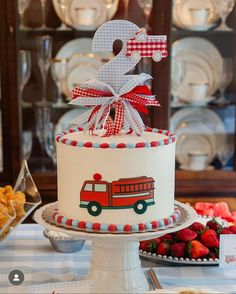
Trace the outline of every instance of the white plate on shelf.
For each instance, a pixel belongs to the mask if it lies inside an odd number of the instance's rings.
[[[211,29],[217,25],[215,23],[211,23],[211,24],[196,25],[192,25],[186,26],[186,29],[193,31],[206,31]]]
[[[92,38],[76,38],[78,39],[74,39],[64,44],[57,53],[56,56],[56,58],[63,58],[63,59],[72,57],[75,54],[82,53],[86,54],[90,53],[89,54],[99,55],[102,59],[106,60],[110,60],[113,56],[113,54],[109,52],[105,53],[103,52],[95,54],[92,51]]]
[[[191,95],[191,89],[189,83],[205,82],[209,84],[208,91],[208,96],[213,95],[218,88],[218,84],[216,84],[214,75],[213,68],[209,62],[204,56],[204,55],[199,52],[192,50],[188,49],[186,50],[182,50],[172,57],[177,60],[184,63],[185,69],[185,75],[183,80],[179,88],[175,91],[178,96],[185,99],[189,100]]]
[[[56,125],[55,129],[55,133],[56,135],[62,133],[63,130],[67,130],[68,128],[75,127],[74,123],[73,125],[72,123],[73,119],[74,119],[80,115],[87,111],[87,109],[85,108],[75,108],[77,109],[72,109],[64,113],[59,119]]]
[[[73,67],[68,71],[67,77],[65,83],[65,92],[68,98],[69,96],[70,98],[72,90],[76,87],[81,86],[82,86],[88,81],[96,78],[97,75],[99,71],[99,67],[98,67],[91,62],[89,63],[84,62],[80,62]]]
[[[179,55],[180,54],[186,55],[190,54],[190,51],[194,54],[202,56],[202,58],[208,62],[212,70],[212,74],[214,79],[214,84],[215,90],[218,89],[219,84],[221,79],[221,75],[223,66],[223,59],[219,51],[213,43],[203,38],[199,37],[188,37],[177,40],[173,43],[172,48],[172,58]],[[210,92],[212,93],[208,95],[212,95],[214,93]]]
[[[93,30],[97,29],[100,25],[106,21],[111,19],[115,14],[118,8],[119,0],[116,0],[112,5],[108,15],[107,14],[106,6],[102,0],[71,0],[71,4],[66,7],[66,9],[65,13],[62,13],[62,12],[59,5],[58,0],[52,0],[55,11],[60,20],[68,25],[80,30]],[[96,12],[95,12],[93,20],[96,20],[89,23],[86,25],[82,25],[78,22],[75,26],[71,18],[71,10],[75,8],[76,7],[90,7],[95,8]],[[90,18],[89,13],[88,11],[87,15],[87,19]]]
[[[179,168],[182,170],[186,171],[190,171],[191,169],[190,170],[189,166],[182,165],[181,164]],[[209,165],[203,170],[207,171],[211,171],[215,169],[214,166],[210,165]]]
[[[176,146],[176,158],[179,163],[185,166],[188,166],[189,162],[189,158],[188,153],[191,152],[196,151],[205,154],[207,154],[207,160],[208,164],[212,161],[216,154],[215,145],[212,145],[212,141],[207,136],[203,134],[189,133],[183,133],[180,135],[176,134],[178,138],[178,143]],[[191,130],[189,127],[189,132],[191,132]],[[197,129],[198,125],[196,125]]]
[[[176,130],[175,133],[178,139],[176,147],[176,158],[179,163],[188,167],[189,163],[189,158],[188,153],[195,151],[209,154],[207,155],[207,164],[211,163],[215,156],[217,151],[216,148],[216,138],[212,130],[208,127],[197,120],[192,119],[187,119],[181,123]]]
[[[192,25],[192,20],[190,10],[192,8],[204,8],[209,9],[209,12],[208,23],[214,23],[218,21],[219,19],[219,15],[216,8],[213,0],[197,0],[199,1],[193,0],[176,0],[174,1],[173,10],[173,20],[175,24],[179,27],[184,28],[187,26]]]
[[[185,108],[178,111],[171,117],[170,124],[170,128],[171,132],[181,134],[182,131],[183,133],[189,124],[191,131],[197,134],[201,133],[207,135],[209,140],[211,141],[211,144],[216,151],[216,155],[221,153],[224,148],[226,139],[226,132],[224,124],[220,117],[213,111],[209,109],[205,108],[196,108],[193,107],[189,108]],[[185,159],[181,159],[181,165],[189,165],[186,159],[188,155],[185,155]],[[178,134],[177,136],[177,146],[178,144]],[[200,129],[199,131],[200,126],[204,126]]]
[[[70,72],[71,68],[73,68],[81,63],[86,63],[90,64],[90,68],[94,66],[98,68],[98,71],[104,63],[105,62],[113,57],[113,53],[106,53],[96,54],[92,53],[92,38],[78,38],[73,40],[72,40],[64,44],[57,53],[55,58],[58,59],[69,59],[67,67],[68,74]],[[70,96],[70,92],[68,90],[66,85],[67,81],[66,82],[66,78],[62,83],[62,90],[64,94],[68,97]],[[60,70],[60,67],[55,67],[55,70]],[[80,77],[77,78],[80,79]]]
[[[67,67],[67,75],[62,84],[63,93],[68,97],[72,96],[71,95],[71,90],[72,92],[73,88],[79,85],[85,84],[88,80],[96,78],[97,75],[99,71],[103,64],[100,56],[98,55],[93,54],[89,53],[87,54],[81,53],[77,53],[79,54],[74,54],[69,60]]]
[[[207,106],[207,104],[211,102],[217,98],[214,96],[210,96],[212,97],[205,97],[204,100],[191,100],[189,103],[190,106],[198,106],[196,107],[200,106],[202,107]]]

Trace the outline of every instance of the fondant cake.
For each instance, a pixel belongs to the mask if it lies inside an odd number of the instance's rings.
[[[143,83],[152,77],[145,74],[123,76],[128,67],[134,67],[141,57],[152,57],[156,62],[167,56],[166,36],[148,36],[145,30],[140,30],[134,25],[126,21],[117,20],[106,23],[97,30],[93,42],[93,48],[102,51],[104,46],[121,34],[123,43],[123,50],[113,59],[113,63],[107,63],[99,73],[96,80],[89,81],[84,87],[78,87],[73,90],[72,100],[69,104],[89,107],[88,111],[73,121],[78,127],[65,131],[56,137],[57,147],[58,201],[58,209],[52,213],[52,221],[59,225],[81,230],[119,233],[120,232],[135,232],[156,230],[165,227],[178,220],[179,213],[174,206],[175,158],[175,136],[168,131],[146,128],[138,112],[148,113],[147,106],[159,106],[158,102],[152,94],[148,87]],[[159,59],[154,58],[158,52]],[[113,116],[109,113],[114,110]],[[130,50],[136,54],[130,54]]]
[[[178,214],[174,214],[174,185],[175,163],[175,136],[169,132],[155,129],[148,129],[140,137],[134,134],[105,137],[92,136],[78,128],[66,131],[57,137],[57,163],[58,185],[58,215],[65,217],[63,221],[73,220],[78,228],[78,221],[83,221],[85,229],[93,229],[95,224],[101,224],[100,230],[108,230],[109,225],[118,225],[115,230],[124,230],[125,225],[131,226],[130,230],[135,231],[133,226],[142,223],[149,230],[154,229],[175,221]],[[156,223],[157,219],[161,222]]]

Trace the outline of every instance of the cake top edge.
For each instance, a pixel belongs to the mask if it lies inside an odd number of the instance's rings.
[[[136,148],[149,148],[158,147],[170,144],[176,142],[176,136],[172,133],[170,131],[152,128],[147,128],[142,136],[130,135],[126,134],[112,137],[108,137],[90,136],[88,132],[85,133],[82,128],[79,127],[66,130],[56,136],[56,142],[71,146],[77,147],[96,148],[100,148],[107,149],[105,148],[116,149],[130,148],[128,149]]]

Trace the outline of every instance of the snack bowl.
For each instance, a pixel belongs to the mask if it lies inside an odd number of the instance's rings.
[[[14,188],[10,185],[6,185],[5,187],[0,187],[0,242],[4,239],[14,230],[16,226],[22,223],[32,212],[35,208],[41,204],[41,197],[34,182],[29,170],[25,159],[23,162],[16,182]]]
[[[85,242],[85,240],[72,237],[64,233],[59,232],[51,230],[45,229],[43,233],[45,237],[49,240],[53,248],[57,251],[64,253],[71,253],[76,252],[81,250]]]

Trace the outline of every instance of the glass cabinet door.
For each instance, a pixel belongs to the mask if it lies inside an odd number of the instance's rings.
[[[173,1],[172,11],[173,23],[172,31],[171,88],[170,109],[171,107],[170,128],[178,137],[176,152],[177,169],[184,171],[231,171],[235,170],[235,129],[236,59],[235,47],[236,43],[235,18],[236,14],[235,1],[230,0],[199,1]]]

